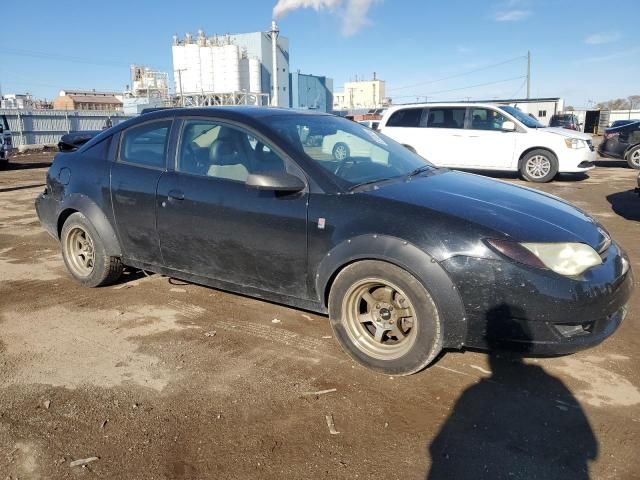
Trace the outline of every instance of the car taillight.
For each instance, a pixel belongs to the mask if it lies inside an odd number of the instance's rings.
[[[603,138],[606,140],[610,139],[611,138],[615,137],[619,135],[619,133],[609,133],[605,131]]]

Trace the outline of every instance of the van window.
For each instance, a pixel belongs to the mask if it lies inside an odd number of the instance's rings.
[[[429,108],[427,126],[429,128],[441,128],[460,129],[464,128],[464,123],[466,108],[447,108]]]
[[[399,110],[392,114],[387,123],[387,127],[411,127],[416,128],[420,126],[420,123],[423,112],[423,108],[410,108]]]
[[[475,108],[471,110],[471,117],[470,128],[476,130],[502,130],[502,126],[505,121],[507,121],[507,118],[496,111],[484,108]]]

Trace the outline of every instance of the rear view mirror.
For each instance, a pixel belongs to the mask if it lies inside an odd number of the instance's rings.
[[[502,125],[502,130],[507,132],[511,132],[516,131],[516,126],[514,122],[510,121],[504,121]]]
[[[274,173],[254,174],[250,174],[246,181],[246,185],[251,188],[262,190],[294,193],[303,190],[305,187],[305,183],[297,177],[288,173],[278,172],[272,172]]]

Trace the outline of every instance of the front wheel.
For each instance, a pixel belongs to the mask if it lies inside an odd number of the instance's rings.
[[[640,146],[636,146],[628,152],[627,156],[626,154],[627,161],[630,167],[634,169],[640,169]]]
[[[329,300],[329,313],[333,330],[344,351],[362,365],[388,375],[408,375],[420,371],[433,361],[442,348],[442,332],[438,310],[430,294],[419,281],[407,272],[391,264],[377,261],[360,261],[348,266],[338,274],[330,291]]]
[[[90,221],[81,212],[75,212],[65,221],[61,234],[62,255],[67,269],[78,282],[87,287],[95,287],[109,284],[115,282],[121,275],[123,268],[120,258],[107,255],[102,241]]]
[[[546,150],[540,149],[536,149],[526,154],[522,159],[520,165],[520,172],[523,178],[528,181],[538,183],[546,183],[554,179],[558,172],[558,161],[554,154]]]

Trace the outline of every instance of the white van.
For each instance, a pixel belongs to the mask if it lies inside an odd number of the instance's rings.
[[[593,169],[596,155],[590,135],[565,129],[545,127],[528,115],[514,107],[489,104],[448,103],[444,104],[421,104],[392,107],[385,112],[379,127],[382,133],[404,145],[438,166],[467,169],[519,171],[526,180],[534,182],[549,182],[559,173],[578,173]]]

